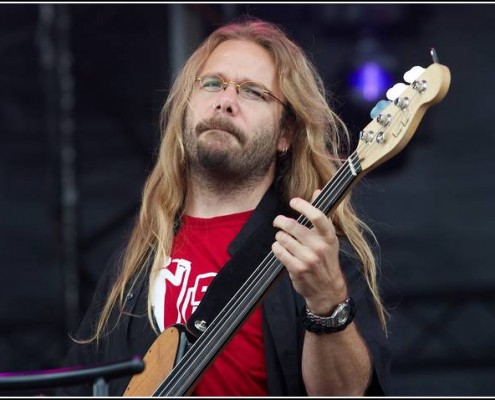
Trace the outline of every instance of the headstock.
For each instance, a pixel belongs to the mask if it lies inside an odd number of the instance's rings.
[[[356,150],[363,171],[370,170],[394,156],[406,146],[414,134],[425,113],[429,107],[443,100],[448,91],[450,84],[450,71],[446,66],[439,64],[433,49],[432,52],[435,62],[425,69],[418,67],[413,68],[404,75],[405,80],[411,83],[407,85],[400,83],[386,93],[395,99],[391,102],[381,101],[382,110],[377,112],[376,108],[381,108],[379,103],[373,112],[378,115],[361,131],[359,143]],[[392,93],[395,88],[397,93]]]

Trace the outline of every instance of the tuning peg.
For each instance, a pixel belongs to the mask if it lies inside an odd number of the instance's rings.
[[[386,97],[390,100],[393,101],[400,96],[403,91],[409,86],[403,83],[396,83],[392,88],[388,89],[386,93]]]
[[[419,66],[415,66],[405,73],[403,77],[406,82],[411,83],[415,81],[425,70],[425,68]]]
[[[376,118],[391,102],[392,101],[384,100],[380,100],[373,108],[370,112],[370,115],[372,119]]]

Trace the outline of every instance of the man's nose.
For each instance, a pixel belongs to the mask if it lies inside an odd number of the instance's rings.
[[[232,83],[227,83],[222,91],[219,92],[217,100],[214,103],[214,107],[216,111],[221,111],[226,112],[230,114],[236,114],[239,110],[239,96],[237,92],[237,87]]]

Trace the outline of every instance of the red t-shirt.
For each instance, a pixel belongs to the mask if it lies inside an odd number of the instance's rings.
[[[167,327],[176,323],[184,324],[197,307],[212,280],[230,258],[227,247],[251,215],[253,211],[248,211],[229,215],[205,219],[185,216],[180,230],[174,241],[171,257],[165,271],[165,301],[164,326]],[[193,394],[200,396],[267,396],[267,377],[262,332],[262,321],[261,308],[257,307],[255,311],[236,333],[231,340],[209,367],[198,383]]]

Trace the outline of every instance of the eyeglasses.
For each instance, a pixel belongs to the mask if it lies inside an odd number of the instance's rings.
[[[244,98],[251,100],[258,100],[263,99],[265,95],[268,95],[281,103],[284,107],[288,107],[287,105],[275,96],[268,90],[263,87],[260,83],[250,81],[246,81],[239,84],[232,82],[225,82],[223,78],[217,75],[205,75],[196,79],[199,83],[199,88],[208,92],[218,92],[226,89],[228,85],[234,85],[239,95]]]

